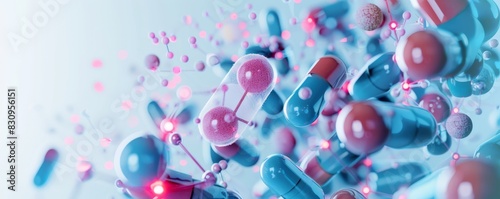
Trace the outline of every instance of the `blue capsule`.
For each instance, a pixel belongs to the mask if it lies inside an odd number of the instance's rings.
[[[386,52],[384,47],[382,45],[380,38],[377,36],[369,39],[366,45],[366,54],[372,56],[372,57],[383,53]]]
[[[152,101],[148,104],[147,109],[148,113],[156,126],[157,126],[158,129],[160,129],[162,121],[166,118],[166,116],[164,112],[157,102],[156,101]]]
[[[400,82],[402,78],[402,73],[397,64],[393,60],[394,52],[388,52],[376,56],[370,59],[360,71],[350,82],[348,88],[349,93],[354,100],[365,100],[374,97],[378,97],[386,93],[390,90],[392,86]]]
[[[334,176],[345,169],[353,166],[362,160],[364,156],[355,155],[347,150],[340,141],[336,135],[335,135],[330,138],[328,147],[319,149],[318,155],[310,160],[304,170],[307,175],[312,177],[319,185],[323,186],[327,184],[332,178]]]
[[[264,102],[262,106],[262,108],[267,114],[272,115],[276,115],[282,112],[284,104],[283,100],[281,98],[275,90],[272,90],[271,92]]]
[[[221,157],[232,160],[238,163],[243,166],[248,167],[255,165],[258,161],[260,157],[260,155],[257,149],[245,139],[240,139],[235,142],[234,143],[227,146],[223,146],[223,147],[212,145],[212,147],[215,153],[219,154]]]
[[[444,126],[439,126],[438,134],[430,144],[428,144],[426,148],[429,153],[433,155],[441,155],[447,152],[451,146],[452,142],[451,143],[451,138]]]
[[[479,158],[489,159],[493,161],[493,162],[497,162],[500,166],[500,134],[498,134],[483,143],[476,149],[474,157]]]
[[[193,105],[189,105],[185,107],[184,107],[175,118],[176,122],[177,122],[180,124],[185,124],[191,121],[192,121],[193,117],[195,114],[195,106]]]
[[[302,171],[298,166],[285,156],[278,154],[269,156],[262,164],[260,172],[262,181],[274,192],[284,198],[289,199],[323,199],[324,195],[323,191],[319,185]]]
[[[282,34],[282,30],[280,22],[279,16],[276,10],[272,9],[263,12],[260,19],[261,25],[264,30],[267,30],[269,37],[275,36],[280,38]]]
[[[454,77],[456,78],[451,78],[447,80],[447,85],[449,90],[452,95],[456,97],[463,98],[471,96],[473,92],[471,85],[471,81],[466,79],[467,78]]]
[[[308,74],[295,90],[285,103],[284,112],[286,119],[295,126],[306,126],[312,124],[318,117],[322,109],[324,102],[324,96],[327,90],[333,88],[340,88],[344,82],[346,77],[346,68],[343,62],[338,58],[331,56],[324,56],[316,61],[311,68]]]
[[[35,186],[40,187],[44,185],[48,180],[53,172],[55,166],[59,157],[59,154],[57,150],[53,149],[49,149],[46,153],[42,163],[36,174],[35,173],[34,182]]]

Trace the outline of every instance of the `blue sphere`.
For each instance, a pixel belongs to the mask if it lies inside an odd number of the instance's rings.
[[[122,142],[118,147],[115,153],[115,166],[117,175],[127,186],[138,187],[146,186],[160,177],[167,168],[167,165],[169,161],[169,150],[167,145],[158,138],[152,135],[144,134],[136,134],[130,136],[124,140]]]

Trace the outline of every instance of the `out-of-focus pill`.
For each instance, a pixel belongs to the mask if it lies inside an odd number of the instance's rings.
[[[322,146],[319,150],[318,155],[310,160],[304,170],[306,174],[322,186],[326,184],[332,179],[332,177],[345,169],[354,165],[360,161],[365,157],[356,155],[346,150],[336,135],[334,135],[326,142]]]
[[[176,122],[177,122],[180,124],[185,124],[192,121],[193,118],[196,110],[195,106],[192,104],[185,106],[175,117]]]
[[[434,139],[430,144],[428,144],[426,148],[429,153],[433,155],[441,155],[445,153],[450,149],[452,142],[450,135],[449,135],[444,126],[440,125],[439,128],[437,136]]]
[[[156,126],[159,130],[161,128],[161,124],[162,122],[166,117],[165,113],[156,101],[152,101],[148,104],[147,109],[148,113]]]
[[[281,37],[282,34],[282,30],[280,22],[279,16],[276,10],[272,9],[268,9],[270,10],[263,10],[260,16],[260,21],[262,29],[267,31],[270,37],[273,36]]]
[[[364,102],[352,102],[342,109],[336,121],[336,128],[339,138],[345,145],[347,149],[355,154],[362,155],[370,154],[379,150],[385,145],[394,148],[413,148],[425,146],[434,139],[436,130],[436,121],[432,115],[427,111],[418,107],[406,106],[406,107],[395,105],[391,103],[372,101]]]
[[[392,86],[400,82],[402,78],[402,74],[401,71],[397,65],[393,60],[394,52],[388,52],[376,56],[370,59],[350,81],[348,88],[350,94],[354,100],[365,100],[373,97],[377,97],[382,95],[390,90]]]
[[[330,30],[337,28],[338,23],[343,16],[347,15],[350,9],[350,3],[345,0],[341,0],[333,3],[312,9],[302,23],[302,29],[309,33],[316,29],[323,32],[322,36],[323,35],[327,35],[326,32],[332,32]]]
[[[407,73],[411,79],[415,80],[426,79],[440,76],[447,77],[452,77],[464,71],[463,58],[463,51],[461,41],[448,32],[443,30],[425,29],[427,30],[418,31],[413,33],[407,37],[403,37],[397,45],[396,50],[396,56],[397,64],[403,72]]]
[[[273,90],[266,99],[263,104],[262,107],[263,110],[270,115],[276,115],[282,112],[284,104],[283,100],[281,98],[276,91]]]
[[[388,194],[392,194],[396,192],[400,187],[405,186],[409,186],[414,183],[418,181],[430,173],[430,169],[423,165],[419,163],[409,162],[411,163],[400,163],[397,167],[384,170],[379,172],[371,173],[369,176],[369,183],[372,191]]]
[[[479,158],[489,159],[494,162],[495,162],[500,165],[500,134],[498,134],[483,143],[476,149],[474,157]]]
[[[412,0],[413,6],[423,14],[425,19],[435,25],[440,29],[448,31],[456,35],[463,35],[468,39],[464,50],[465,54],[460,57],[464,58],[464,69],[470,67],[475,58],[476,54],[483,43],[485,36],[484,30],[480,22],[477,17],[477,11],[472,1],[462,0],[447,1],[425,0]],[[467,26],[461,26],[458,24],[467,24]],[[446,48],[451,48],[447,46]]]
[[[241,135],[247,127],[253,124],[252,120],[255,115],[260,109],[265,100],[269,95],[274,87],[275,83],[276,75],[275,71],[266,58],[261,55],[251,54],[242,57],[237,61],[228,73],[219,86],[200,112],[199,117],[201,121],[198,126],[200,133],[205,139],[218,146],[226,146],[235,142]],[[240,126],[240,122],[245,124]]]
[[[332,56],[324,56],[316,61],[311,68],[308,74],[295,90],[285,103],[284,110],[285,116],[289,122],[296,126],[304,126],[312,124],[318,117],[324,103],[324,96],[326,91],[331,88],[336,89],[340,88],[344,82],[346,77],[346,67],[340,59]]]
[[[269,156],[262,164],[260,172],[262,180],[272,191],[284,198],[289,199],[301,199],[305,198],[312,199],[324,199],[324,193],[320,186],[304,173],[298,166],[285,156],[278,154]]]
[[[243,166],[248,167],[255,165],[258,161],[260,157],[260,155],[256,148],[252,145],[246,140],[244,139],[240,139],[235,142],[229,145],[225,146],[218,146],[212,145],[213,150],[222,157],[228,159],[232,160],[238,163]]]
[[[55,166],[59,157],[59,154],[57,150],[53,149],[49,149],[46,153],[42,162],[42,163],[34,177],[34,179],[33,183],[38,187],[45,185],[49,178],[52,174]]]
[[[475,5],[475,6],[477,10],[478,18],[477,18],[482,25],[483,28],[485,33],[485,37],[483,41],[484,42],[485,42],[492,38],[497,32],[500,26],[500,12],[497,4],[492,0],[475,0],[470,2]]]

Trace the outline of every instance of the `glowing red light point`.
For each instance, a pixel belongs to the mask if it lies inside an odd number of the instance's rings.
[[[389,23],[389,27],[391,30],[395,30],[396,29],[398,25],[396,21],[392,21]]]
[[[458,107],[454,107],[456,108],[453,108],[453,112],[456,113],[460,112],[459,111]]]
[[[169,120],[165,120],[161,123],[163,124],[161,125],[164,131],[171,132],[174,130],[175,126],[173,122]]]
[[[324,140],[323,140],[320,145],[321,149],[328,149],[330,147],[330,143],[328,141]]]
[[[160,195],[164,193],[165,189],[164,190],[163,182],[159,181],[157,181],[151,184],[151,188],[156,195]]]
[[[369,194],[370,192],[370,188],[366,186],[362,189],[362,190],[364,194]]]
[[[404,82],[402,85],[402,89],[406,91],[408,91],[410,88],[410,86],[408,82]]]

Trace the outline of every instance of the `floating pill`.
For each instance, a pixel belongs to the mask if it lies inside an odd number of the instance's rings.
[[[34,182],[35,186],[40,187],[46,184],[46,183],[50,177],[53,172],[55,166],[59,157],[59,154],[57,150],[53,149],[49,149],[46,153],[44,157],[43,161],[36,174],[35,173]]]
[[[255,165],[258,161],[260,157],[260,155],[256,148],[246,140],[244,139],[240,139],[235,142],[229,145],[225,146],[217,146],[213,145],[212,147],[215,153],[219,154],[223,158],[232,160],[238,163],[243,166],[248,167]]]
[[[401,71],[397,65],[393,60],[394,52],[388,52],[376,56],[370,59],[350,81],[348,88],[350,94],[354,100],[365,100],[374,97],[378,97],[388,92],[392,87],[394,85],[400,82],[402,78],[402,74]]]
[[[287,120],[295,126],[306,126],[312,124],[318,117],[322,109],[324,102],[324,96],[327,90],[332,88],[337,89],[341,87],[346,78],[346,67],[340,59],[332,56],[324,56],[317,60],[313,65],[307,75],[299,85],[293,92],[291,96],[286,100],[284,108],[284,113]]]
[[[324,193],[320,186],[304,173],[298,166],[285,156],[278,154],[269,156],[262,164],[260,172],[262,181],[274,192],[284,198],[289,199],[301,199],[305,198],[312,199],[324,199]]]
[[[251,121],[273,89],[275,84],[276,75],[275,71],[266,58],[261,55],[251,54],[242,57],[236,62],[199,114],[200,122],[198,126],[201,135],[207,140],[217,146],[226,146],[235,142],[247,127],[253,125]],[[240,122],[246,125],[240,125]]]

